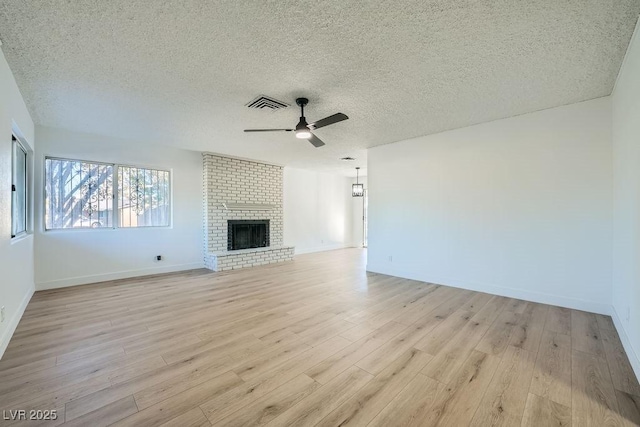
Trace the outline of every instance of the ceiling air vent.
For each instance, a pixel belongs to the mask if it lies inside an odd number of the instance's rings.
[[[245,105],[249,108],[270,111],[274,111],[286,108],[290,105],[279,100],[262,95],[253,100]]]

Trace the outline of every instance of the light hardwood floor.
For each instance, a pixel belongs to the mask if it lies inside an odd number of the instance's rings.
[[[46,423],[0,420],[3,425],[138,426],[364,425],[377,426],[416,425],[595,426],[640,424],[640,390],[610,317],[365,272],[364,250],[350,249],[297,256],[293,262],[221,273],[203,270],[40,292],[35,294],[0,364],[0,410],[57,409],[58,419]]]

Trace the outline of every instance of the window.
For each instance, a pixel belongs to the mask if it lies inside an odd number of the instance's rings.
[[[168,171],[75,160],[47,158],[45,162],[45,226],[47,230],[77,228],[105,228],[161,227],[170,225],[170,176]]]
[[[113,181],[113,165],[60,159],[53,159],[47,158],[45,162],[45,189],[46,193],[45,206],[45,219],[46,229],[86,228],[113,227],[113,199],[112,195]]]
[[[27,151],[18,140],[15,136],[12,136],[12,197],[11,201],[12,213],[12,227],[11,232],[12,238],[18,236],[27,232]]]
[[[170,210],[169,197],[169,172],[166,171],[120,166],[118,170],[118,199],[119,227],[139,227],[168,226]]]

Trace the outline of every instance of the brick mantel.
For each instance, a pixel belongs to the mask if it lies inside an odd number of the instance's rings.
[[[218,271],[291,260],[293,256],[293,247],[283,246],[283,168],[279,166],[203,153],[203,171],[205,214],[204,226],[205,236],[205,265],[212,270]],[[256,251],[227,251],[227,220],[264,220],[270,220],[270,246]],[[264,210],[226,210],[222,203],[245,204],[258,204],[271,205],[274,209]]]

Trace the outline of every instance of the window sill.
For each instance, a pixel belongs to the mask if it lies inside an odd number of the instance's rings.
[[[22,233],[14,237],[12,237],[10,243],[11,245],[16,244],[31,237],[34,234],[30,232],[24,232],[26,233]]]
[[[92,232],[102,232],[122,230],[140,230],[144,229],[151,230],[159,230],[173,229],[173,224],[168,226],[151,226],[129,227],[97,227],[95,228],[85,227],[67,228],[49,229],[44,228],[43,233],[56,233],[77,232],[81,233]]]

